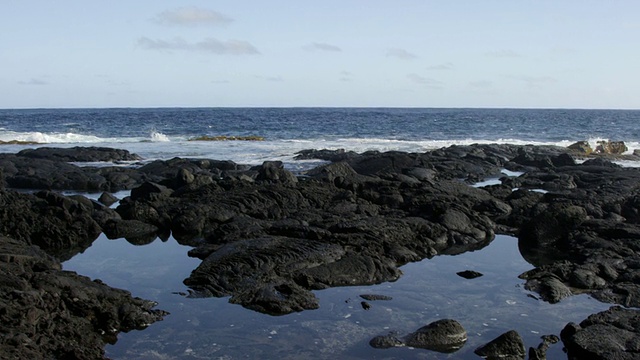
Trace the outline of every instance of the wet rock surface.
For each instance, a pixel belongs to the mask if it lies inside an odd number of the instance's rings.
[[[194,247],[189,254],[203,261],[184,282],[193,290],[189,296],[230,297],[230,301],[260,312],[276,315],[317,308],[318,302],[311,291],[336,286],[375,284],[399,279],[401,265],[442,254],[456,254],[481,248],[490,243],[496,233],[518,236],[521,253],[536,268],[521,275],[528,289],[538,293],[542,300],[554,303],[576,293],[589,293],[598,300],[637,308],[640,297],[640,170],[623,168],[596,154],[580,165],[574,160],[574,150],[556,147],[496,145],[454,146],[425,153],[379,152],[356,153],[343,151],[311,150],[301,152],[298,157],[325,160],[329,163],[299,174],[292,174],[279,161],[251,167],[227,161],[179,158],[133,166],[78,167],[67,161],[105,161],[121,153],[104,150],[83,158],[83,148],[0,155],[1,184],[8,190],[0,190],[0,232],[27,247],[37,245],[60,261],[89,246],[100,232],[141,244],[171,233],[178,242]],[[131,196],[122,199],[115,211],[81,196],[64,197],[49,189],[87,190],[99,192],[132,189]],[[489,178],[500,178],[500,184],[476,188],[469,184]],[[10,188],[45,189],[33,194],[18,194]],[[407,339],[380,338],[381,344],[405,343]],[[631,319],[636,309],[616,315]],[[502,174],[503,169],[524,173],[518,176]],[[24,282],[8,279],[6,283],[24,287]]]
[[[98,359],[104,356],[104,344],[115,342],[117,333],[144,328],[167,314],[160,310],[154,310],[155,302],[132,297],[129,292],[111,288],[98,280],[94,281],[73,272],[62,271],[59,261],[38,248],[4,236],[0,236],[0,333],[0,357],[7,359]]]
[[[492,360],[502,359],[509,360],[521,360],[525,359],[526,354],[524,342],[519,334],[515,330],[510,330],[486,344],[481,346],[474,351],[474,353],[484,358]]]
[[[133,161],[143,160],[138,154],[133,154],[126,150],[102,147],[76,147],[68,148],[46,147],[22,150],[17,155],[22,157],[44,159],[67,162],[110,162]]]
[[[344,163],[330,164],[314,169],[299,179],[284,169],[280,163],[269,163],[241,172],[235,171],[202,186],[164,182],[165,188],[158,184],[146,183],[133,190],[130,198],[123,199],[117,209],[123,219],[144,221],[171,232],[179,242],[195,246],[191,254],[204,260],[185,282],[194,292],[193,296],[231,296],[231,301],[259,311],[275,314],[317,308],[317,301],[310,291],[335,286],[375,284],[396,279],[402,274],[398,266],[442,253],[454,254],[486,246],[494,238],[494,224],[484,212],[475,210],[473,205],[492,198],[486,191],[471,187],[456,179],[449,179],[421,181],[401,173],[401,169],[389,168],[390,159],[384,157],[375,176],[373,164],[365,176]],[[415,169],[415,162],[402,153],[403,164]]]
[[[591,315],[579,324],[570,323],[561,331],[561,338],[568,352],[569,359],[640,359],[640,311],[615,306],[606,311]]]
[[[403,337],[399,337],[395,334],[382,335],[373,338],[369,343],[374,348],[384,349],[394,347],[408,346],[418,348],[425,349],[442,353],[452,353],[463,347],[467,340],[467,333],[463,326],[457,321],[450,319],[442,319],[433,322]]]

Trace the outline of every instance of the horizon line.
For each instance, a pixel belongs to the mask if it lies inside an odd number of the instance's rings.
[[[592,110],[639,111],[640,108],[605,108],[596,107],[592,108],[580,107],[535,107],[485,106],[454,107],[426,106],[427,107],[419,106],[306,106],[241,106],[181,106],[116,106],[94,107],[77,106],[61,107],[28,107],[0,108],[0,111],[11,110],[86,110],[93,109],[98,110],[121,109],[457,109],[461,110],[465,109],[486,110]]]

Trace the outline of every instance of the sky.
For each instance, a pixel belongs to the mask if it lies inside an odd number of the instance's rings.
[[[640,109],[640,0],[517,0],[384,0],[165,1],[161,0],[111,1],[65,0],[4,0],[0,5],[0,108],[209,107],[427,107],[576,108]]]

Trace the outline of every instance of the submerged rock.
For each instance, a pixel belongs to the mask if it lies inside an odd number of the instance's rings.
[[[381,301],[379,300],[387,301],[392,300],[392,297],[384,295],[374,294],[361,294],[360,297],[366,300],[371,301]]]

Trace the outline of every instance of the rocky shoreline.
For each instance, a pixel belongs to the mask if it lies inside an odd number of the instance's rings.
[[[167,314],[153,308],[153,303],[76,274],[60,270],[60,262],[87,248],[102,231],[110,238],[124,238],[137,244],[172,235],[179,242],[193,247],[189,255],[203,260],[184,283],[190,287],[189,297],[230,297],[230,302],[275,316],[319,307],[312,290],[338,286],[375,284],[399,278],[403,264],[443,254],[453,254],[483,248],[498,234],[517,235],[522,255],[536,268],[520,276],[542,301],[557,302],[576,293],[587,293],[604,302],[620,305],[577,324],[568,324],[561,337],[570,358],[639,358],[638,312],[640,293],[640,169],[622,167],[609,161],[617,156],[579,153],[574,149],[544,146],[472,145],[454,146],[425,153],[381,152],[354,153],[342,151],[310,150],[297,154],[300,159],[322,159],[328,163],[300,174],[289,173],[278,161],[253,167],[211,159],[174,159],[130,166],[142,159],[123,150],[103,148],[43,148],[1,155],[0,224],[1,308],[3,336],[0,340],[0,354],[12,358],[98,358],[104,356],[103,344],[115,340],[116,333],[144,327]],[[511,354],[500,344],[482,350],[482,356],[506,355],[524,359],[523,346],[512,333],[504,335],[507,342],[514,343]],[[437,349],[438,345],[420,346],[415,339],[426,337],[409,335],[404,339],[377,339],[375,344],[398,344]],[[63,196],[53,190],[104,192],[104,204],[79,196]],[[131,189],[115,210],[106,206],[109,192]],[[469,184],[498,176],[501,183],[479,188]],[[529,358],[543,358],[547,339],[539,347],[529,349]],[[69,162],[112,162],[110,166],[77,166]],[[33,193],[20,193],[14,189],[41,189]],[[611,344],[611,337],[624,339],[624,344]],[[523,175],[504,176],[504,169]],[[640,161],[636,154],[625,158]],[[588,158],[579,164],[576,157]]]

